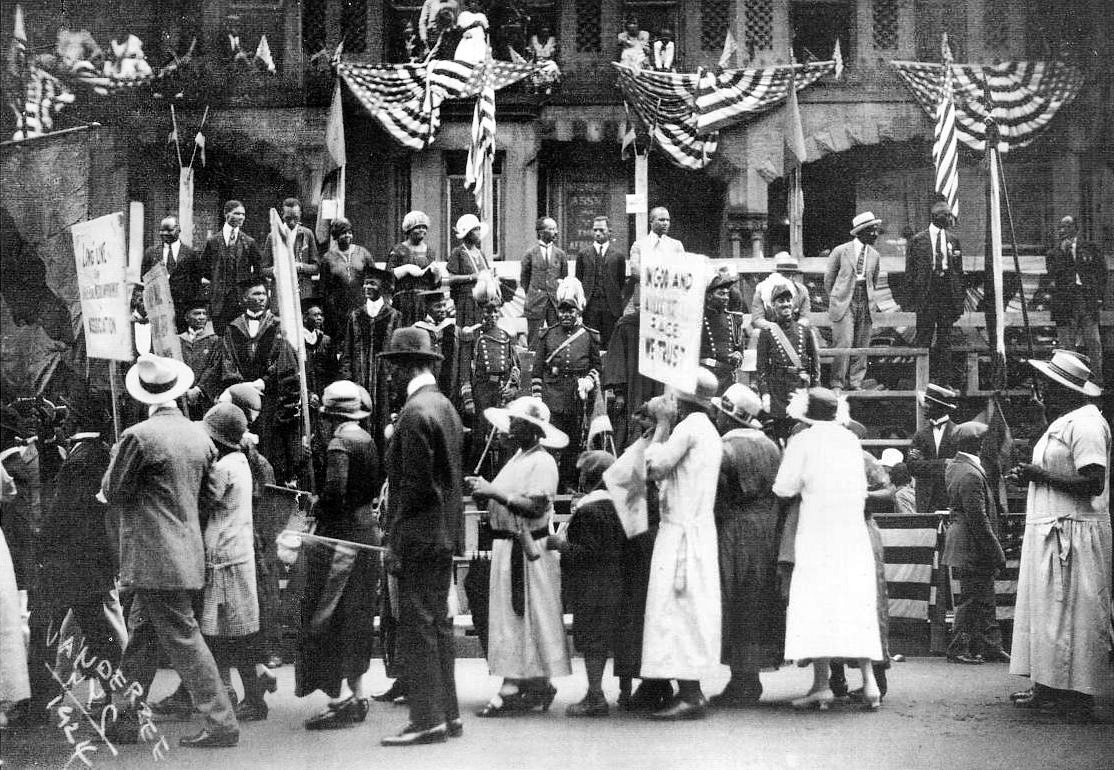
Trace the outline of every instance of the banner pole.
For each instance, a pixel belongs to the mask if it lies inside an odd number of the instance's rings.
[[[114,437],[114,442],[119,441],[121,429],[119,406],[120,391],[119,382],[119,375],[117,362],[113,360],[106,360],[109,367],[109,377],[112,406]]]

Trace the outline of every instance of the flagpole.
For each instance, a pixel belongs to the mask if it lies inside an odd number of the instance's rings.
[[[996,154],[998,165],[998,171],[1001,193],[1005,206],[1006,216],[1010,231],[1012,253],[1015,272],[1020,282],[1021,272],[1019,256],[1019,250],[1008,190],[1008,186],[1005,179],[1003,162],[1000,154]],[[1023,284],[1019,288],[1019,295],[1021,307],[1023,324],[1025,330],[1027,357],[1033,359],[1034,353],[1032,331],[1030,324],[1026,298]]]
[[[202,119],[197,130],[197,134],[200,134],[205,125],[209,112],[210,106],[207,104],[204,110]],[[194,145],[189,164],[189,168],[192,168],[193,162],[197,152],[198,145],[195,137]]]

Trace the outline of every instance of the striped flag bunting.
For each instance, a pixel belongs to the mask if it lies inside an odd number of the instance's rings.
[[[475,104],[471,134],[471,142],[466,167],[465,186],[473,191],[477,207],[481,212],[482,217],[490,217],[493,212],[483,211],[484,190],[486,163],[494,157],[495,147],[496,121],[495,89],[491,78],[492,60],[489,59],[485,68],[481,89]]]
[[[538,65],[495,61],[477,64],[461,61],[436,59],[425,62],[391,65],[378,65],[341,61],[337,67],[338,74],[369,113],[376,118],[391,137],[404,146],[417,150],[426,149],[433,141],[440,123],[440,106],[444,99],[468,98],[480,95],[487,85],[493,92],[532,75],[539,69]]]
[[[933,594],[932,590],[936,556],[939,519],[934,513],[912,516],[874,516],[882,536],[890,617],[927,620]]]
[[[935,169],[935,191],[942,196],[947,203],[953,217],[958,217],[958,166],[955,109],[952,96],[953,84],[952,67],[953,59],[946,32],[942,35],[943,79],[939,95],[934,130],[933,158]]]
[[[634,68],[618,63],[613,63],[618,75],[618,84],[629,111],[643,133],[649,132],[653,141],[673,163],[684,168],[697,169],[706,167],[716,149],[719,129],[744,120],[748,116],[770,110],[788,98],[794,70],[798,91],[836,69],[835,60],[792,66],[780,66],[758,69],[734,69],[717,72],[702,69],[696,73],[659,72]]]
[[[998,148],[1000,152],[1029,145],[1046,129],[1058,111],[1077,97],[1085,81],[1085,74],[1081,68],[1059,60],[1006,62],[992,65],[952,64],[948,68],[951,76],[953,104],[958,138],[971,149],[981,152],[985,149],[985,122],[988,115],[987,102],[991,105],[989,113],[998,126],[1000,134]],[[890,61],[926,114],[935,119],[941,99],[945,65],[925,62]]]

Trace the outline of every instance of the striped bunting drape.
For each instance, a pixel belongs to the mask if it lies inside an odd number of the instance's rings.
[[[988,86],[992,106],[991,115],[1000,129],[999,151],[1005,153],[1010,149],[1023,147],[1033,142],[1048,125],[1059,110],[1074,100],[1084,84],[1085,76],[1081,68],[1058,60],[1029,62],[1009,62],[992,65],[951,64],[950,70],[958,138],[978,153],[984,151],[987,110],[986,91]],[[940,100],[945,65],[910,61],[891,61],[925,113],[934,119]]]
[[[481,93],[486,81],[494,92],[529,76],[540,68],[535,65],[489,60],[487,64],[435,59],[428,62],[388,65],[374,65],[342,60],[336,69],[355,96],[372,116],[376,118],[391,137],[404,146],[417,150],[426,149],[433,141],[440,123],[440,106],[444,99],[475,97]]]
[[[939,519],[934,513],[914,516],[874,516],[882,536],[890,617],[927,620],[929,608],[933,595],[934,561],[937,549],[937,532]]]
[[[699,169],[707,165],[716,149],[719,129],[775,107],[788,97],[792,73],[795,68],[797,89],[806,87],[837,68],[835,60],[792,66],[779,66],[760,69],[734,69],[715,73],[707,69],[694,73],[678,73],[641,70],[613,62],[618,74],[618,83],[626,105],[643,132],[650,133],[653,141],[673,163],[684,168]]]
[[[953,102],[953,78],[951,72],[952,55],[945,32],[942,43],[942,52],[945,65],[943,81],[940,91],[935,118],[933,152],[935,171],[935,191],[944,197],[953,217],[958,217],[958,154],[956,132],[955,108]]]

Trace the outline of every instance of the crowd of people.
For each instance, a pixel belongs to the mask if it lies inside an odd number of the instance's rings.
[[[281,219],[299,277],[311,436],[302,436],[299,357],[274,313],[273,247],[244,234],[245,210],[237,200],[225,204],[225,225],[197,253],[178,241],[177,221],[166,219],[144,265],[165,264],[181,330],[183,362],[139,352],[124,381],[132,403],[114,446],[108,416],[83,415],[64,452],[45,409],[4,412],[3,701],[17,704],[12,723],[39,724],[70,673],[51,677],[63,628],[79,627],[88,653],[77,661],[76,676],[98,679],[98,708],[112,704],[119,717],[107,730],[116,743],[137,742],[150,718],[203,715],[205,728],[183,746],[235,746],[242,723],[266,719],[281,657],[278,576],[301,559],[305,580],[295,658],[295,694],[326,693],[328,705],[305,721],[306,730],[338,729],[365,721],[370,699],[408,702],[410,722],[384,745],[404,746],[441,741],[464,733],[455,687],[450,588],[463,543],[465,494],[480,506],[492,556],[472,615],[500,688],[476,716],[491,719],[551,706],[555,680],[572,674],[562,613],[572,611],[572,644],[585,658],[588,690],[569,717],[607,716],[602,680],[609,656],[619,683],[619,707],[661,720],[700,719],[710,708],[753,707],[762,695],[761,674],[790,660],[813,668],[813,683],[793,707],[824,710],[841,698],[878,710],[888,689],[888,615],[878,511],[951,511],[944,559],[961,585],[949,660],[961,665],[1003,661],[1034,685],[1013,695],[1018,706],[1089,719],[1111,631],[1110,429],[1093,403],[1101,393],[1087,356],[1064,349],[1032,365],[1048,425],[1031,458],[1008,472],[1029,494],[1011,653],[1005,650],[994,612],[994,575],[1004,566],[997,491],[983,464],[991,436],[983,422],[952,423],[960,396],[941,383],[920,394],[927,423],[904,456],[891,450],[880,461],[862,447],[866,429],[850,418],[842,393],[822,387],[817,338],[805,315],[809,298],[789,255],[778,256],[778,271],[756,288],[751,309],[759,356],[753,388],[735,381],[746,344],[730,314],[743,306],[736,275],[720,270],[707,281],[699,367],[691,392],[667,388],[639,374],[639,265],[647,253],[685,253],[660,206],[627,257],[614,253],[607,218],[593,220],[593,244],[576,254],[573,272],[551,217],[537,220],[537,243],[521,259],[525,334],[502,313],[517,287],[496,275],[482,245],[487,225],[471,214],[458,219],[444,269],[426,238],[431,219],[413,210],[384,264],[353,242],[351,223],[336,219],[326,249],[301,225],[298,201],[288,199]],[[869,331],[880,221],[867,211],[852,222],[851,241],[832,251],[826,280],[837,337],[850,343]],[[262,525],[267,500],[283,494],[312,500],[311,523],[294,536]],[[162,651],[182,679],[176,693],[143,707]],[[369,697],[362,680],[378,649],[395,684]],[[832,384],[853,390],[864,368],[845,359],[833,366]],[[570,491],[580,494],[568,526],[555,527],[554,502]],[[725,665],[732,675],[724,691],[707,698],[700,686]],[[20,639],[18,588],[29,594],[29,644]],[[947,270],[960,261],[957,245],[927,253]],[[602,443],[591,428],[593,413],[611,418]],[[861,671],[861,687],[851,692],[845,665]],[[146,323],[141,297],[133,301],[136,331]]]

